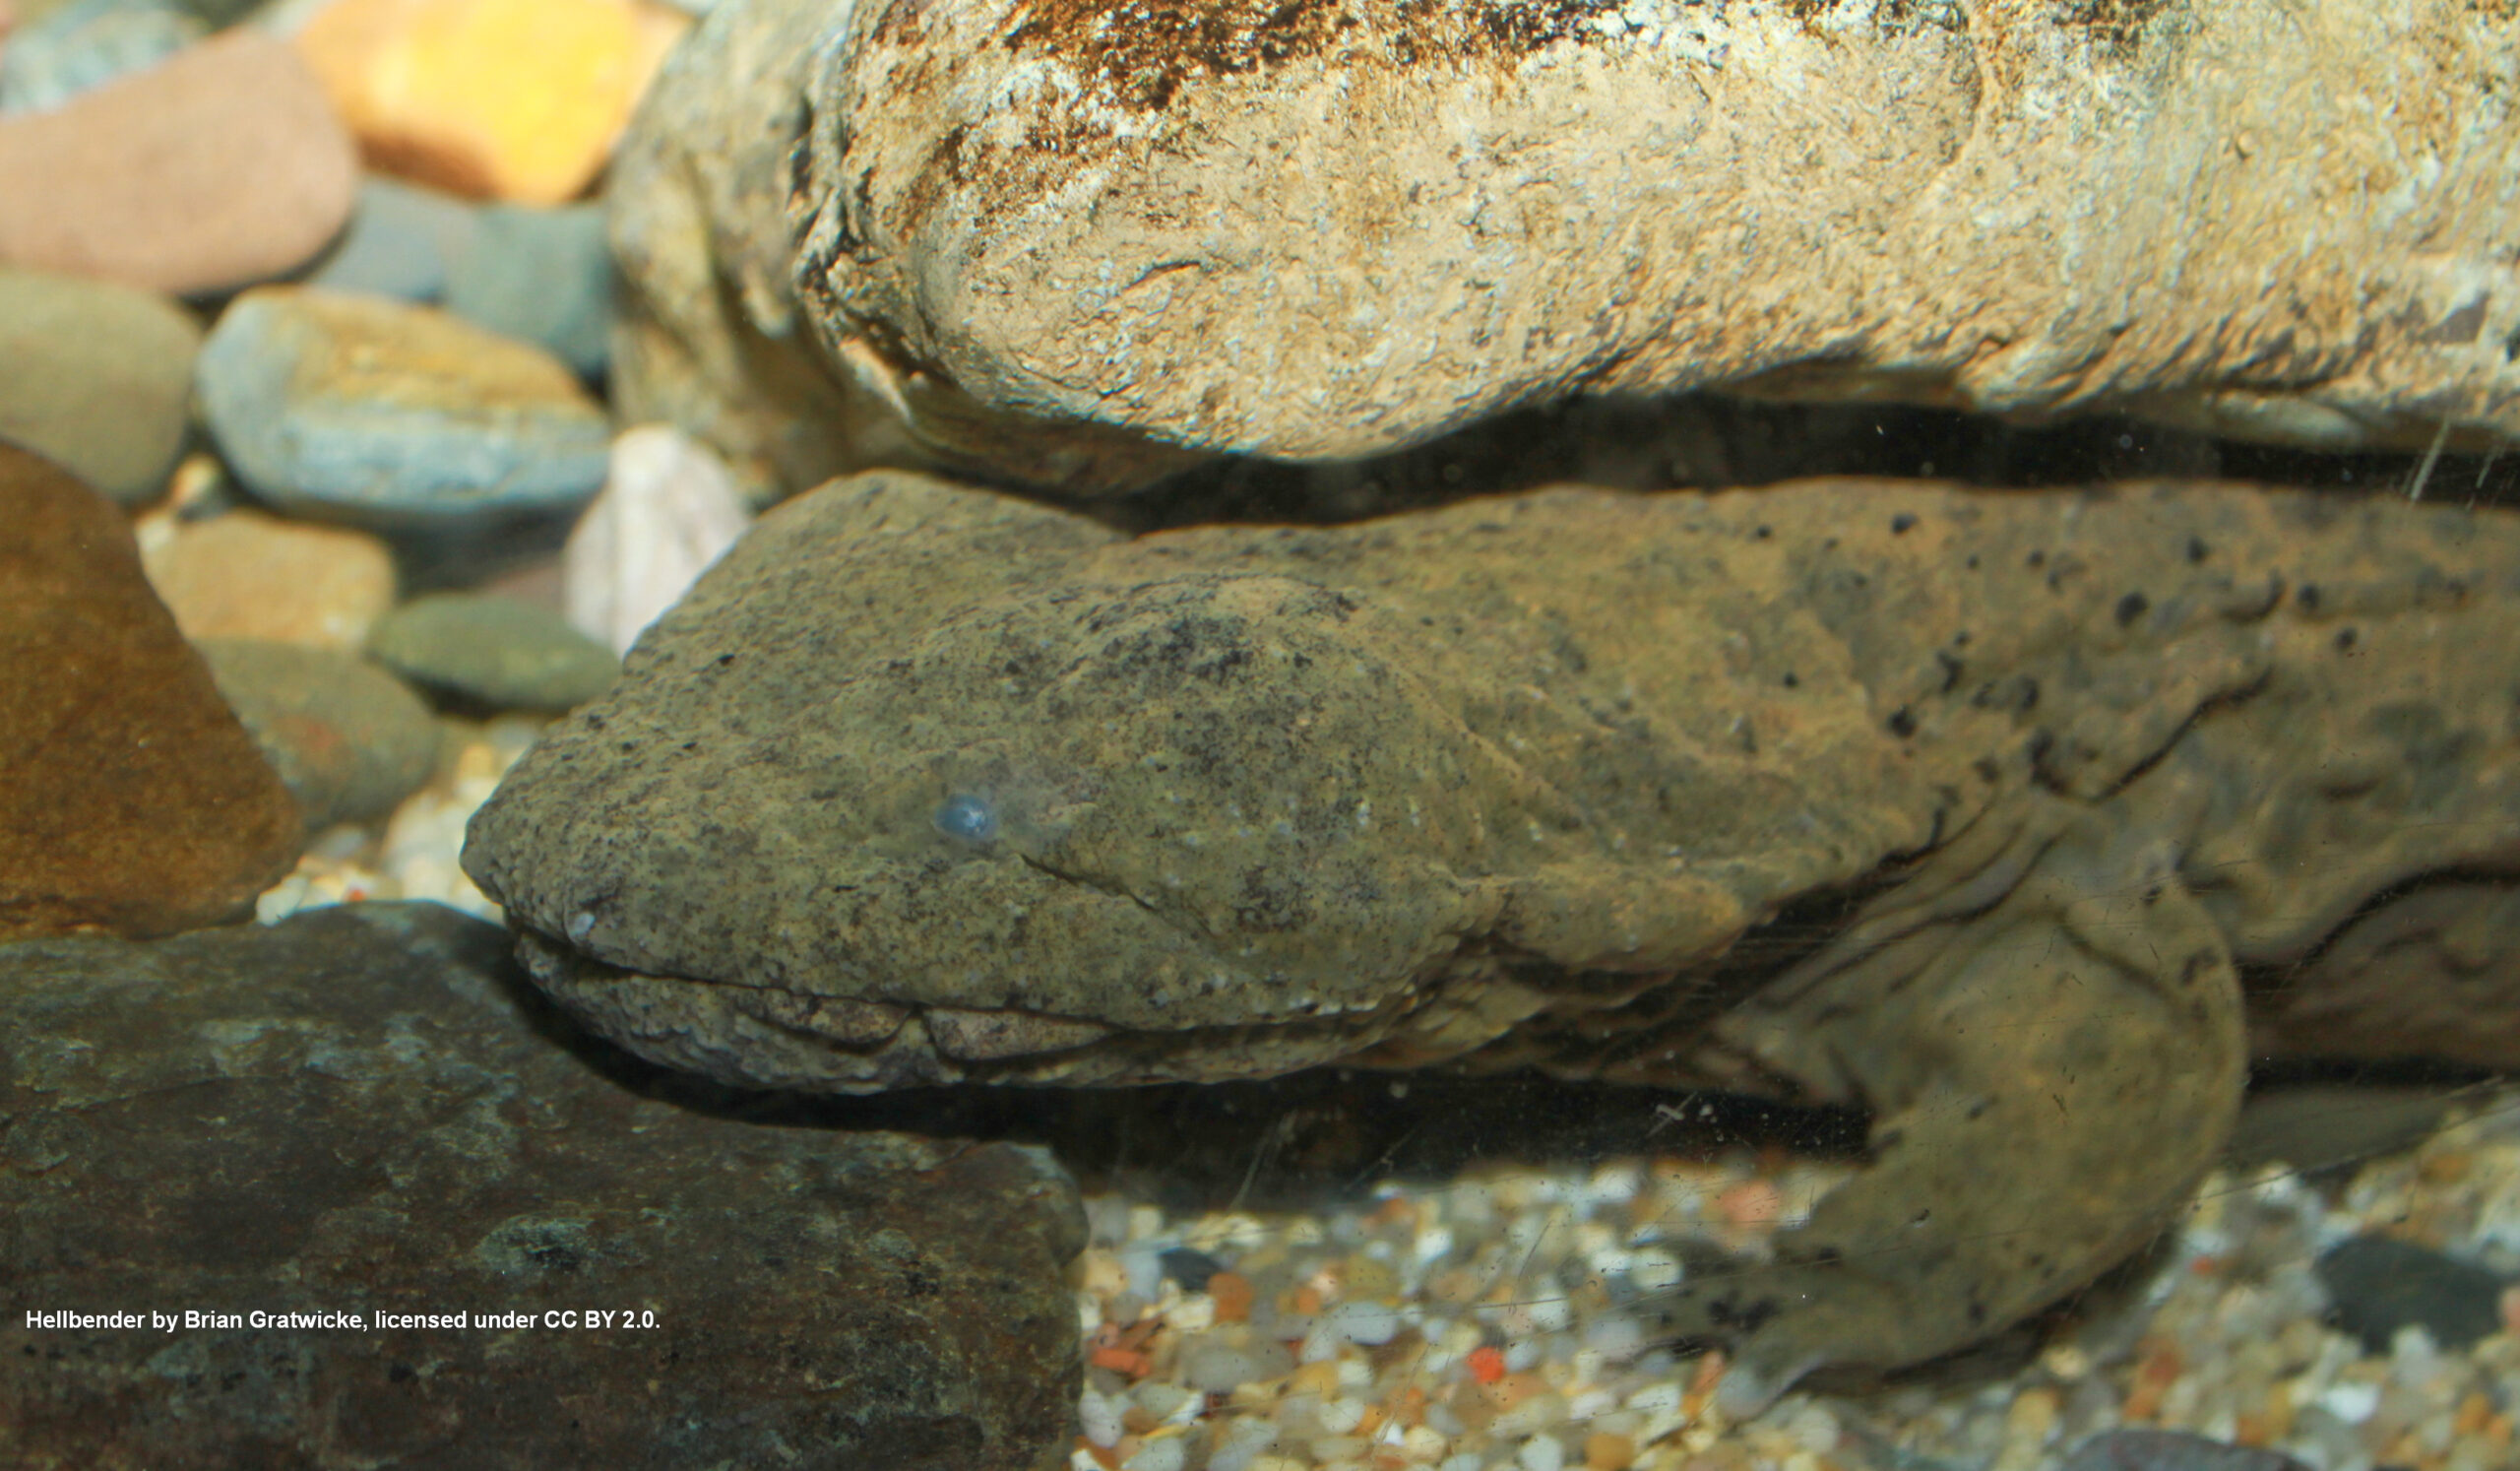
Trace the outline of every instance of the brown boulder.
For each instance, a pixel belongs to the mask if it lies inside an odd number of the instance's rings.
[[[0,521],[12,530],[0,543],[0,684],[13,692],[0,706],[0,747],[9,763],[0,786],[0,939],[101,928],[135,936],[163,934],[236,918],[294,862],[301,832],[296,807],[144,578],[131,534],[115,507],[45,459],[0,444]]]

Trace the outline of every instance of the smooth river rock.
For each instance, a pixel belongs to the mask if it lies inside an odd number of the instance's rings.
[[[622,1086],[619,1059],[566,1042],[506,962],[503,930],[433,904],[348,906],[155,944],[62,939],[0,947],[0,1251],[13,1302],[0,1327],[0,1461],[13,1466],[193,1468],[384,1466],[686,1468],[713,1466],[1004,1471],[1044,1466],[1073,1434],[1078,1329],[1062,1269],[1084,1243],[1074,1185],[1040,1149],[895,1133],[761,1126],[690,1111]],[[28,1311],[175,1314],[178,1325],[120,1329],[32,1325]],[[532,1326],[376,1326],[382,1313],[529,1313]],[[255,1326],[253,1312],[358,1314],[360,1327]],[[235,1325],[182,1325],[185,1311],[238,1313]],[[588,1311],[627,1315],[590,1328]]]
[[[185,438],[193,362],[202,339],[201,329],[183,308],[156,293],[78,277],[0,268],[0,438],[14,440],[56,460],[122,505],[142,505],[160,493]]]
[[[448,529],[564,509],[592,497],[603,480],[609,438],[604,416],[568,367],[537,347],[484,331],[445,312],[380,297],[300,288],[264,288],[241,296],[222,313],[198,360],[197,381],[203,413],[223,454],[256,496],[283,510],[398,530]]]
[[[278,276],[313,258],[341,228],[352,207],[357,177],[355,151],[314,79],[286,44],[251,31],[236,31],[188,48],[168,61],[82,94],[52,111],[0,119],[0,263],[90,276],[178,294],[222,290]]]
[[[650,98],[628,156],[693,163],[624,168],[613,194],[631,296],[655,329],[626,336],[623,375],[734,455],[788,451],[812,431],[760,423],[774,402],[745,387],[811,367],[828,385],[788,405],[871,444],[857,420],[892,414],[922,447],[1074,493],[1128,486],[1163,471],[1151,450],[1337,460],[1424,440],[1502,410],[1590,393],[1732,388],[1786,397],[1894,399],[2032,417],[2109,409],[2277,442],[2326,447],[2475,445],[2520,432],[2520,285],[2507,250],[2520,174],[2510,80],[2520,63],[2520,13],[2455,0],[2339,0],[2308,15],[2271,0],[2161,0],[2107,6],[1556,0],[1044,7],[1030,0],[745,0],[715,11]],[[723,281],[729,305],[688,289]]]
[[[0,443],[0,940],[92,929],[148,937],[231,920],[250,912],[255,896],[286,872],[299,852],[300,816],[285,788],[220,695],[210,672],[145,579],[131,533],[115,506],[46,460]]]

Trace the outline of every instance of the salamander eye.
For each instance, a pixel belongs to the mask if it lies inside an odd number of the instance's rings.
[[[998,828],[997,816],[990,804],[981,798],[966,795],[959,795],[948,799],[937,810],[933,820],[936,827],[947,835],[975,843],[987,842],[995,836]]]

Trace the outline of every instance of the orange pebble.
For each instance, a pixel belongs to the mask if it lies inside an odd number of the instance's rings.
[[[1076,1438],[1076,1447],[1084,1452],[1106,1471],[1118,1471],[1121,1463],[1115,1447],[1099,1446],[1082,1435]]]
[[[1137,1378],[1145,1376],[1151,1370],[1151,1363],[1147,1356],[1136,1351],[1114,1347],[1100,1347],[1093,1350],[1088,1361],[1095,1367],[1106,1369]]]
[[[1717,1197],[1716,1206],[1728,1223],[1739,1230],[1770,1226],[1783,1214],[1783,1197],[1776,1184],[1764,1180],[1751,1180],[1727,1188]]]
[[[1222,1271],[1211,1275],[1206,1288],[1214,1303],[1216,1319],[1222,1322],[1246,1321],[1256,1297],[1255,1287],[1248,1279],[1235,1272]]]
[[[1502,1352],[1491,1346],[1483,1346],[1473,1351],[1467,1358],[1467,1365],[1475,1380],[1481,1384],[1493,1384],[1505,1375],[1505,1364]]]
[[[1322,1294],[1310,1284],[1296,1288],[1292,1295],[1292,1311],[1298,1314],[1310,1315],[1320,1312],[1323,1307]]]
[[[1549,1384],[1538,1375],[1527,1372],[1507,1373],[1492,1383],[1482,1387],[1481,1394],[1500,1411],[1510,1410],[1524,1401],[1548,1390]]]
[[[2520,1338],[2520,1286],[2504,1289],[2498,1300],[2504,1331]]]
[[[1334,1361],[1318,1361],[1302,1366],[1288,1377],[1290,1393],[1333,1394],[1338,1387],[1340,1380],[1339,1365]]]
[[[1625,1471],[1635,1458],[1636,1448],[1631,1439],[1620,1435],[1597,1432],[1587,1437],[1584,1443],[1584,1462],[1589,1471]]]
[[[2461,1403],[2457,1411],[2453,1427],[2456,1434],[2462,1437],[2478,1435],[2487,1428],[2494,1413],[2490,1400],[2484,1393],[2471,1391]]]

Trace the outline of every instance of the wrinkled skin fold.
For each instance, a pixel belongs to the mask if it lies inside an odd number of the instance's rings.
[[[1073,515],[908,475],[837,481],[772,514],[633,650],[620,687],[546,736],[473,820],[465,865],[507,910],[536,981],[591,1028],[653,1059],[740,1085],[844,1092],[954,1081],[1105,1085],[1266,1076],[1307,1065],[1514,1067],[1657,1086],[1719,1086],[1868,1108],[1874,1157],[1755,1273],[1686,1283],[1663,1310],[1671,1333],[1732,1346],[1735,1397],[1754,1402],[1824,1363],[1893,1369],[1957,1349],[2078,1289],[2169,1223],[2226,1141],[2251,1052],[2520,1061],[2520,525],[2504,514],[2187,482],[2041,494],[1831,480],[1727,494],[1632,495],[1571,486],[1336,528],[1210,527],[1128,540]]]

